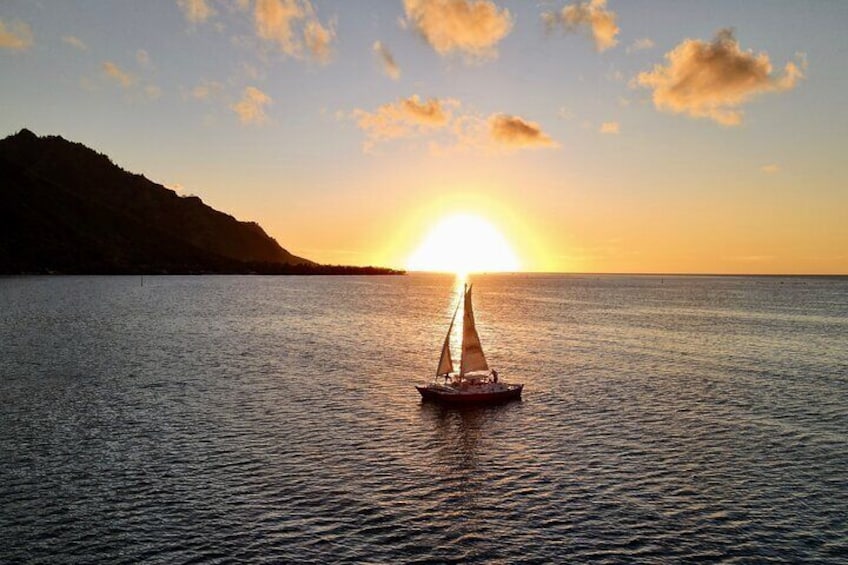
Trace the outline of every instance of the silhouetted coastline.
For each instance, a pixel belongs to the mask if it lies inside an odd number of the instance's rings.
[[[195,196],[183,196],[138,174],[128,172],[114,164],[108,156],[58,136],[39,136],[24,128],[19,132],[0,141],[0,263],[0,274],[254,274],[305,275],[359,275],[398,274],[402,272],[384,268],[323,265],[292,254],[282,247],[255,222],[245,222],[210,207]]]

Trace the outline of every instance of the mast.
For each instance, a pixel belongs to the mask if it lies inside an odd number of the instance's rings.
[[[489,367],[485,358],[475,324],[472,305],[471,294],[471,286],[468,286],[464,293],[464,309],[462,343],[462,347],[460,367],[460,376],[463,376],[470,372],[483,371],[488,371]]]
[[[453,372],[453,367],[450,349],[450,339],[455,319],[459,308],[460,302],[458,301],[451,320],[443,345],[438,366],[437,365],[436,377]]]

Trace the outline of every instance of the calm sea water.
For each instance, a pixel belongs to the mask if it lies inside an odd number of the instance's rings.
[[[413,386],[432,375],[455,299],[454,281],[446,277],[413,275],[381,278],[151,277],[90,277],[0,278],[0,563],[432,562],[494,563],[637,562],[845,562],[848,555],[848,278],[489,276],[475,278],[475,306],[483,347],[503,380],[526,383],[524,401],[488,408],[457,410],[422,404]]]

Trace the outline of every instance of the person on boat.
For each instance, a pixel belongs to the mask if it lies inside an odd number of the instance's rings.
[[[498,375],[497,371],[493,369],[492,371],[493,381],[495,383],[499,382],[498,381]]]

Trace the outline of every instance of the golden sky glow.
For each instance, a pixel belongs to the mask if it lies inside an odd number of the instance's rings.
[[[577,272],[848,274],[848,161],[844,156],[848,117],[845,107],[848,2],[775,2],[766,0],[697,2],[602,0],[386,0],[354,2],[331,0],[177,0],[158,2],[0,2],[0,75],[4,80],[0,137],[27,128],[40,135],[57,134],[109,155],[115,163],[245,221],[256,221],[288,251],[321,263],[406,267],[458,269],[455,245],[436,241],[440,222],[464,213],[487,224],[472,256],[486,263],[469,269]]]

